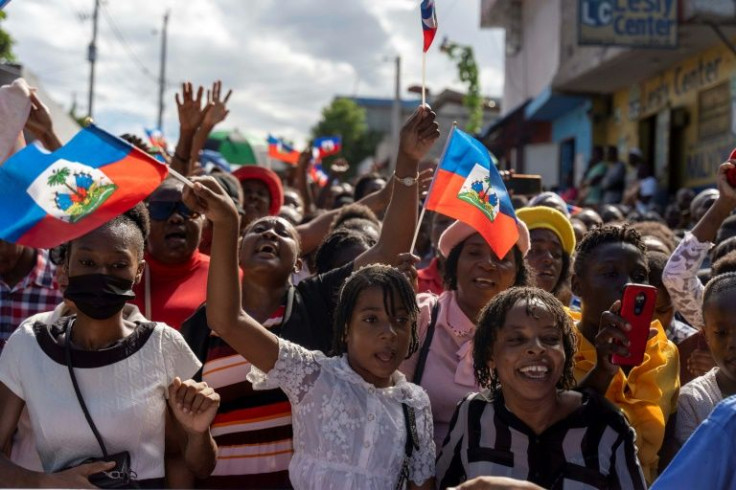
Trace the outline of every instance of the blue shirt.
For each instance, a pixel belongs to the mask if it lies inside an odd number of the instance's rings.
[[[706,488],[711,489],[736,489],[736,473],[733,466],[736,455],[736,394],[720,402],[707,419],[701,424],[687,441],[664,472],[649,490]]]

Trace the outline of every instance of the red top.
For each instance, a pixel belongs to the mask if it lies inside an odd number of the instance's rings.
[[[178,330],[183,322],[206,300],[207,284],[210,257],[196,250],[188,262],[174,265],[164,264],[153,258],[150,254],[146,253],[145,258],[147,265],[143,280],[133,288],[136,296],[133,302],[149,320],[165,323]],[[146,274],[151,285],[150,298],[151,311],[146,311]]]
[[[418,293],[431,292],[437,295],[442,294],[445,290],[443,283],[442,275],[439,270],[438,265],[438,258],[436,257],[431,260],[429,265],[425,268],[417,271],[418,279]]]

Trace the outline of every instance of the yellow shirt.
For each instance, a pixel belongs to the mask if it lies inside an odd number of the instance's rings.
[[[631,369],[628,376],[620,369],[613,378],[606,393],[606,398],[621,409],[636,432],[636,443],[639,459],[647,482],[651,484],[657,475],[658,453],[664,440],[665,426],[670,415],[676,411],[680,384],[679,377],[679,358],[676,346],[668,340],[660,323],[656,320],[650,325],[657,330],[657,334],[648,340],[642,364]],[[575,331],[578,339],[578,347],[574,360],[574,376],[578,383],[595,367],[597,357],[595,348],[576,327]],[[576,325],[581,317],[579,313],[568,312]]]

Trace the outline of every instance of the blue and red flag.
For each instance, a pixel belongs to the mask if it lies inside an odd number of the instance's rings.
[[[168,167],[130,144],[90,124],[80,131],[63,147],[53,152],[46,152],[31,144],[11,157],[0,168],[0,187],[3,191],[0,200],[0,239],[37,248],[51,248],[83,235],[133,207],[155,190],[168,174]]]
[[[437,31],[438,25],[435,6],[435,0],[423,0],[420,7],[422,22],[424,40],[423,45],[423,51],[427,52],[435,37]]]
[[[162,132],[159,128],[144,128],[144,130],[151,146],[164,152],[167,152],[168,145],[166,140]]]
[[[268,157],[293,165],[297,165],[300,153],[284,142],[279,138],[268,135]]]
[[[322,137],[314,139],[313,148],[313,152],[318,160],[321,160],[326,157],[339,153],[341,150],[342,145],[341,140],[341,136],[329,136],[327,137]]]
[[[426,208],[457,219],[469,225],[480,233],[498,257],[504,257],[517,241],[519,236],[514,209],[502,179],[495,166],[495,159],[479,141],[455,127],[451,133],[446,147],[427,197]]]

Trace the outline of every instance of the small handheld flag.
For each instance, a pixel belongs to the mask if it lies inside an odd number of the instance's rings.
[[[430,47],[437,33],[438,25],[435,7],[435,0],[422,0],[420,7],[422,21],[423,35],[422,73],[422,105],[426,105],[426,54]]]
[[[90,124],[80,131],[63,147],[53,152],[45,152],[32,144],[10,157],[0,169],[0,187],[3,191],[0,202],[4,212],[0,214],[0,239],[36,248],[51,248],[83,235],[133,207],[155,190],[168,174],[168,167],[124,141]]]
[[[435,0],[423,0],[420,7],[422,20],[423,34],[424,38],[423,47],[423,51],[426,53],[431,45],[437,32],[438,25],[435,7]]]
[[[318,160],[321,160],[326,157],[339,153],[341,150],[341,136],[329,136],[327,137],[322,137],[314,139],[313,148],[313,153],[315,153]]]
[[[299,157],[299,152],[285,143],[281,139],[269,135],[267,140],[268,142],[268,157],[293,165],[297,165]]]
[[[164,152],[168,152],[168,145],[166,140],[162,132],[159,128],[144,128],[144,131],[152,147],[160,150]]]
[[[469,225],[480,233],[498,257],[504,257],[519,239],[516,216],[509,196],[502,179],[495,166],[495,159],[480,142],[457,128],[453,128],[427,197],[426,208],[457,219]]]

